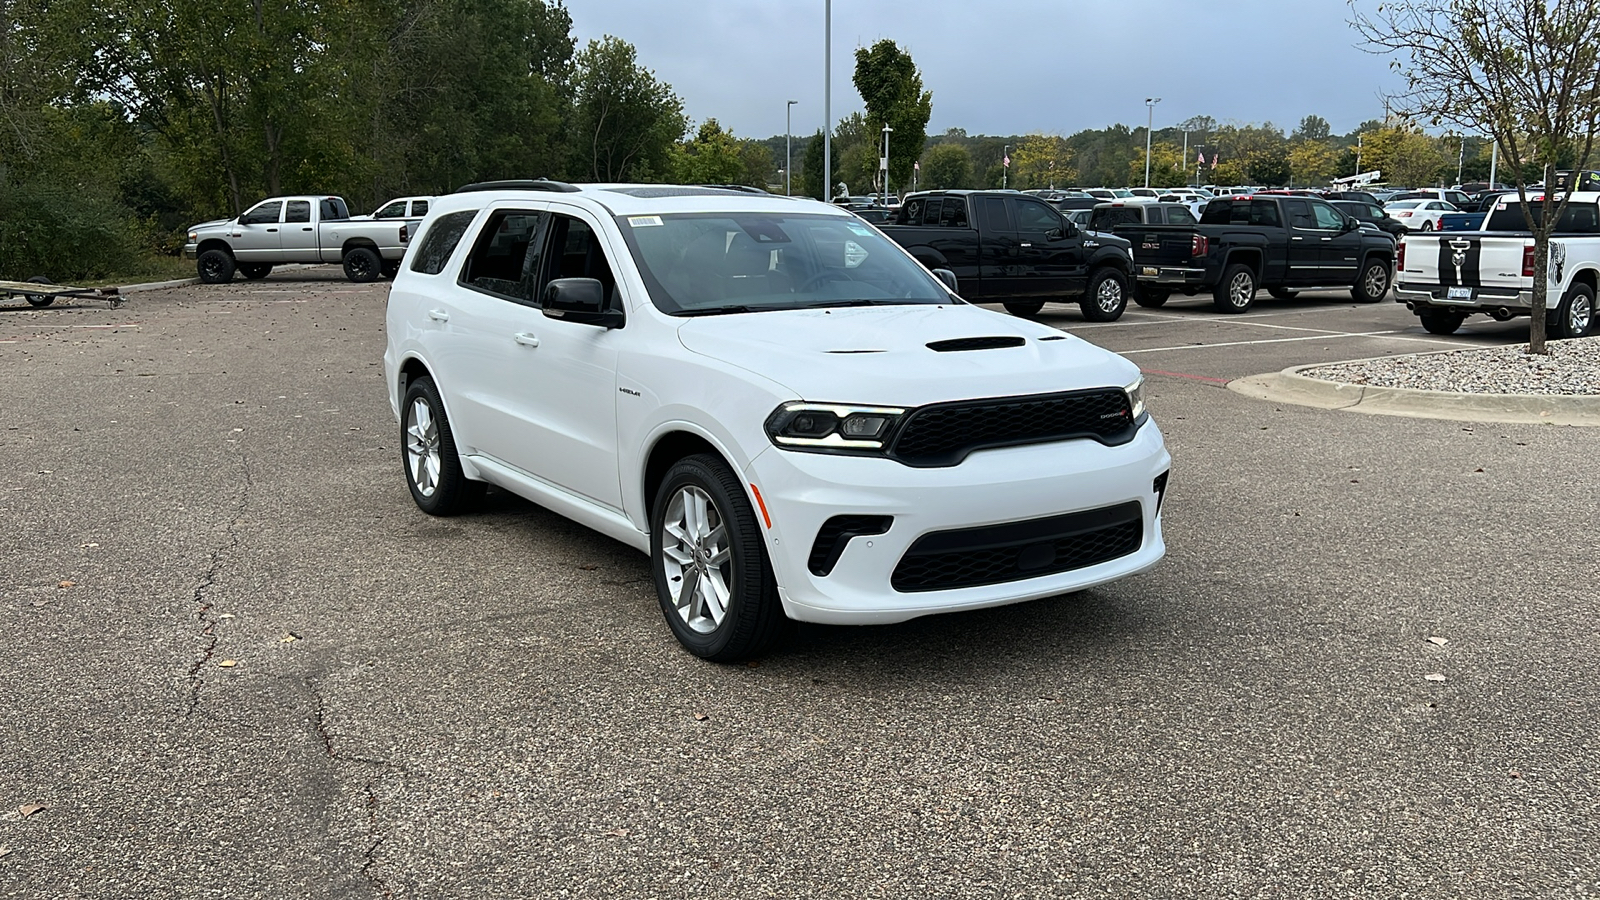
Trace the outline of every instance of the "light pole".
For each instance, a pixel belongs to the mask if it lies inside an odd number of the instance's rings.
[[[824,195],[821,199],[825,201],[832,201],[831,172],[831,0],[825,0],[825,83],[824,106],[824,143],[822,188]]]
[[[792,157],[792,107],[799,101],[789,100],[786,104],[786,154],[785,177],[785,196],[792,195],[791,185]]]
[[[884,206],[889,205],[888,198],[890,190],[889,175],[889,136],[893,129],[889,124],[885,123],[883,130],[884,141],[881,167],[883,174],[883,182]]]
[[[1147,133],[1144,187],[1149,188],[1150,173],[1151,129],[1153,122],[1153,109],[1155,104],[1161,102],[1161,98],[1146,98],[1147,110]]]

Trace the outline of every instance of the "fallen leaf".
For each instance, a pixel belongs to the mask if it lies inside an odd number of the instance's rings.
[[[630,832],[626,829],[616,829],[605,832],[607,835],[621,837],[629,836]]]
[[[32,605],[35,607],[41,607],[47,605],[50,601],[46,599],[40,598],[32,601]]]
[[[10,846],[0,846],[0,859],[8,855],[12,852]]]
[[[1449,640],[1445,638],[1436,636],[1427,638],[1428,642],[1436,645],[1442,647],[1449,643]]]
[[[287,632],[280,638],[280,642],[287,643],[295,641],[300,637],[292,632]]]
[[[75,587],[76,583],[70,580],[63,580],[57,583],[58,588],[65,589]]]
[[[693,716],[696,721],[704,721],[708,720],[709,716],[703,713],[695,713]]]
[[[1509,774],[1511,778],[1516,779],[1521,778],[1521,773],[1517,771],[1511,771]]]
[[[232,659],[225,659],[218,663],[219,667],[228,668],[237,667],[237,661]]]
[[[235,614],[229,613],[223,613],[218,616],[219,619],[230,619],[235,618]]]
[[[1432,682],[1443,682],[1447,680],[1445,675],[1441,673],[1431,673],[1425,676],[1425,680]]]
[[[80,545],[81,548],[98,548],[99,544],[96,542],[89,542]]]
[[[45,810],[47,806],[40,804],[27,804],[18,808],[18,813],[21,818],[27,818],[38,812]]]

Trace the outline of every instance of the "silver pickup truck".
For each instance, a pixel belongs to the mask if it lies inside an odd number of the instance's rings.
[[[352,219],[347,204],[341,197],[311,195],[269,198],[257,204],[236,219],[211,221],[190,228],[184,257],[197,260],[198,274],[203,283],[226,283],[237,271],[249,280],[263,278],[279,263],[341,263],[347,278],[356,282],[369,282],[396,272],[419,219]]]

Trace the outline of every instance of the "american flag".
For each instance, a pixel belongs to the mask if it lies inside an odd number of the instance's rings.
[[[1198,156],[1197,163],[1203,165],[1206,161],[1202,150],[1196,155]]]
[[[1005,155],[1003,158],[1003,166],[1007,168],[1009,167],[1010,163],[1009,155]]]

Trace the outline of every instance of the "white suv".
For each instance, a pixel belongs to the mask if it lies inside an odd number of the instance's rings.
[[[1139,369],[1113,354],[1045,326],[968,305],[882,233],[831,204],[716,188],[522,181],[474,185],[437,199],[389,293],[385,370],[392,408],[401,422],[404,471],[417,506],[439,516],[464,510],[486,482],[509,490],[649,554],[660,605],[679,642],[698,656],[726,662],[759,654],[773,642],[785,618],[829,623],[883,623],[1062,594],[1145,571],[1164,555],[1159,514],[1171,457],[1144,407]]]

